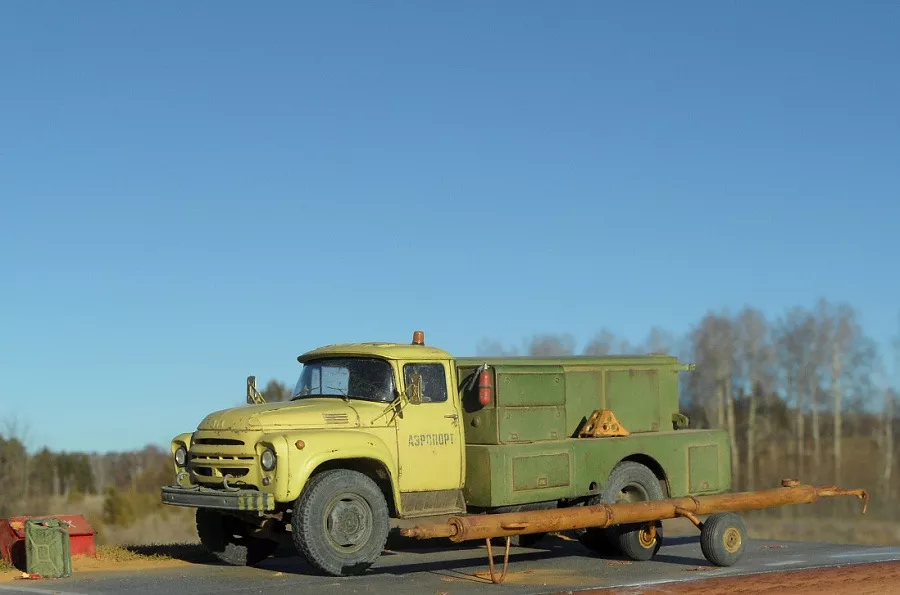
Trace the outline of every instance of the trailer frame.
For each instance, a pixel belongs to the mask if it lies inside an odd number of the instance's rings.
[[[824,497],[854,496],[863,501],[862,515],[866,513],[870,494],[864,489],[842,489],[835,485],[821,486],[802,484],[797,479],[783,479],[780,487],[771,489],[679,498],[506,513],[451,516],[446,522],[422,524],[400,530],[402,536],[418,539],[447,538],[455,543],[481,539],[486,541],[491,581],[495,584],[504,582],[508,569],[510,536],[570,530],[629,526],[629,530],[639,529],[639,546],[647,549],[646,559],[652,559],[661,545],[661,538],[657,533],[657,524],[663,520],[682,517],[688,519],[700,531],[701,549],[705,558],[715,566],[730,566],[742,559],[747,539],[746,527],[737,512],[812,503]],[[502,574],[496,575],[491,538],[505,537],[505,549]],[[704,522],[698,517],[709,515]]]

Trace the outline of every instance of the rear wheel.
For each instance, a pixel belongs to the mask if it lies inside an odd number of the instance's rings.
[[[293,540],[297,548],[315,568],[326,574],[334,576],[344,576],[361,574],[373,564],[382,553],[389,533],[389,513],[386,500],[381,490],[373,480],[360,472],[344,469],[324,471],[312,478],[296,502],[291,524]]]
[[[610,529],[599,528],[573,529],[573,533],[577,538],[581,544],[596,554],[605,557],[612,557],[621,555],[621,549],[611,533]],[[584,505],[589,506],[606,503],[600,494],[589,499]]]
[[[601,529],[591,528],[586,530],[581,538],[581,542],[602,555],[608,552],[614,554],[619,553],[630,559],[638,561],[650,560],[658,551],[663,539],[662,524],[659,520],[647,523],[620,525]],[[664,495],[660,482],[653,472],[647,466],[631,461],[624,461],[615,466],[599,498],[599,503],[612,504],[664,499]]]
[[[278,547],[278,542],[261,538],[249,536],[249,526],[236,517],[211,509],[198,508],[196,512],[196,525],[198,536],[203,546],[218,559],[226,564],[240,566],[254,566],[275,553]]]

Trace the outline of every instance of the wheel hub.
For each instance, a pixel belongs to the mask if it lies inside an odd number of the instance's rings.
[[[657,533],[655,524],[651,523],[643,526],[639,531],[639,541],[641,546],[645,548],[650,548],[655,544]]]
[[[366,501],[357,494],[342,494],[332,500],[328,507],[328,512],[326,516],[326,534],[334,545],[339,548],[352,551],[357,549],[365,544],[371,535],[373,522],[372,512]]]
[[[739,550],[742,542],[740,531],[737,528],[731,527],[724,532],[723,539],[723,544],[726,550],[730,553],[734,553]]]

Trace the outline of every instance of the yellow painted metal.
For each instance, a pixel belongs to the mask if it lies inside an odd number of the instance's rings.
[[[590,416],[579,433],[579,437],[597,437],[628,436],[629,432],[620,423],[613,412],[610,410],[596,410]]]
[[[445,400],[441,402],[430,402],[427,392],[422,394],[424,401],[418,404],[407,404],[403,407],[402,416],[397,418],[397,444],[401,470],[399,481],[401,492],[431,491],[460,489],[463,485],[465,438],[461,422],[459,398],[452,375],[454,371],[448,360],[432,363],[441,366],[445,380]],[[401,361],[401,365],[414,364],[418,361]]]
[[[393,343],[349,343],[331,345],[318,348],[305,353],[297,358],[300,362],[327,356],[364,356],[377,357],[392,360],[450,360],[454,358],[446,351],[425,345],[417,345]]]

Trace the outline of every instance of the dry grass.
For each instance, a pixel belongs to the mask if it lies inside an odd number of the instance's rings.
[[[122,563],[148,559],[164,560],[171,559],[173,556],[165,554],[161,551],[152,553],[142,553],[135,551],[131,548],[117,545],[102,545],[97,547],[96,558],[99,560]]]
[[[121,563],[140,561],[156,561],[179,560],[185,562],[202,564],[215,563],[216,559],[199,544],[179,543],[164,543],[160,544],[134,545],[109,545],[97,546],[97,560]]]

